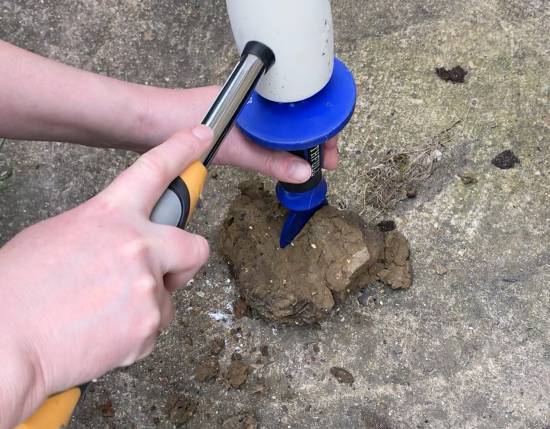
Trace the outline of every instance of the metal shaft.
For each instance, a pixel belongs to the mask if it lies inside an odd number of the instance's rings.
[[[203,164],[206,166],[211,162],[225,137],[231,128],[240,110],[249,97],[257,82],[267,68],[262,59],[252,53],[243,54],[240,61],[229,77],[217,98],[201,123],[213,129],[214,135],[213,142],[211,147],[202,159]]]

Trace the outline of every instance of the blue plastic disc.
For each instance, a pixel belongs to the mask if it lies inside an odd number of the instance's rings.
[[[263,146],[271,149],[288,151],[305,149],[322,144],[342,130],[350,119],[354,110],[356,98],[356,88],[352,74],[341,61],[335,58],[333,74],[329,82],[320,92],[305,100],[292,103],[280,103],[269,101],[254,92],[237,119],[237,123],[243,133],[250,139]]]

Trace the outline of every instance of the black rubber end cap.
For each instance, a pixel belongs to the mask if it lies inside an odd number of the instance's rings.
[[[242,56],[246,56],[252,54],[258,57],[264,63],[266,71],[274,64],[275,60],[275,55],[271,49],[267,46],[260,42],[254,41],[249,41],[246,45],[243,51]]]

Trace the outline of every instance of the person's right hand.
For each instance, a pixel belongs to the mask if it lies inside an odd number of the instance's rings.
[[[9,375],[0,373],[0,398],[13,394],[28,395],[22,409],[6,413],[14,418],[13,424],[29,415],[47,396],[98,377],[114,368],[131,364],[151,352],[159,331],[168,325],[174,313],[170,292],[187,283],[208,258],[209,250],[205,239],[173,227],[154,224],[148,219],[152,209],[173,178],[177,176],[206,149],[212,137],[211,129],[201,126],[181,132],[143,155],[100,194],[75,209],[27,228],[0,249],[0,337],[2,344],[0,356],[12,356],[20,362],[30,362],[34,386],[25,386],[21,377],[10,382]]]

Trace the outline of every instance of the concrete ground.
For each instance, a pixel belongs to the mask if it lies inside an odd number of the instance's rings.
[[[318,327],[285,328],[252,318],[233,319],[230,304],[236,299],[235,284],[217,251],[218,227],[240,181],[249,174],[218,167],[217,178],[210,181],[193,228],[210,239],[213,252],[209,265],[188,290],[177,293],[177,319],[161,337],[156,350],[147,360],[99,379],[76,413],[73,428],[134,427],[230,427],[230,417],[251,415],[261,428],[451,428],[550,428],[550,156],[549,3],[542,0],[407,0],[402,2],[334,0],[337,53],[352,68],[359,88],[357,114],[341,138],[341,168],[329,177],[332,202],[372,217],[393,218],[411,242],[415,279],[412,289],[398,292],[372,287],[373,297],[365,307],[353,298]],[[222,82],[236,58],[223,1],[173,0],[59,0],[0,0],[0,38],[79,67],[138,82],[164,86],[193,86]],[[103,187],[135,157],[131,154],[57,144],[8,141],[1,153],[12,164],[13,176],[0,184],[0,242],[5,242],[23,227],[81,203]],[[442,156],[435,173],[418,187],[417,196],[382,214],[365,205],[367,171],[389,149],[413,148],[435,140]],[[221,376],[218,380],[199,384],[194,378],[195,367],[207,354],[210,339],[221,336],[227,345],[220,355]],[[228,389],[222,376],[235,350],[254,367],[242,389]],[[436,77],[434,67],[461,64],[468,72],[466,83],[453,85]],[[502,171],[491,164],[492,157],[509,148],[522,160],[516,168]],[[332,366],[344,367],[355,376],[353,385],[341,384],[329,373]],[[468,169],[478,181],[466,186],[458,176]],[[222,321],[211,316],[223,313]]]

